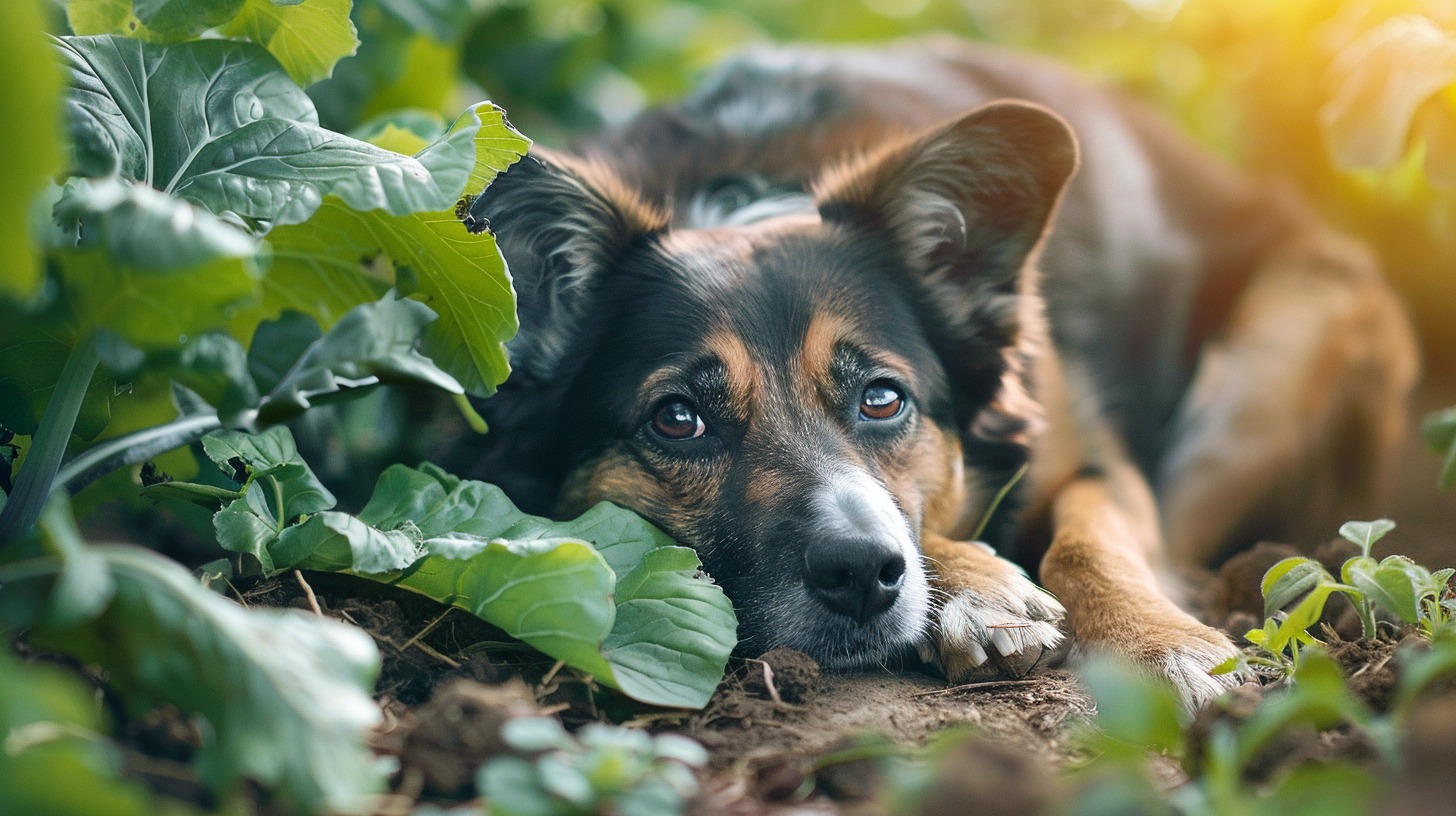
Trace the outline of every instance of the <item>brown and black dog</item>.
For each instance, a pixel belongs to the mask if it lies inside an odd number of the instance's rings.
[[[752,52],[716,70],[693,95],[567,152],[536,150],[485,191],[469,214],[492,224],[516,281],[522,328],[510,347],[515,374],[487,408],[494,428],[480,469],[528,507],[571,514],[604,499],[635,510],[694,548],[737,607],[743,653],[794,646],[834,669],[880,666],[905,651],[934,655],[952,680],[1034,662],[1060,642],[1064,622],[1081,648],[1111,651],[1168,676],[1192,705],[1233,681],[1207,672],[1234,651],[1227,637],[1180,610],[1161,583],[1166,564],[1211,561],[1263,535],[1308,542],[1371,510],[1417,369],[1407,319],[1367,253],[1327,230],[1295,202],[1271,194],[1205,155],[1141,107],[1038,60],[939,38],[874,49],[781,48]],[[1053,599],[997,551],[1036,567]],[[985,524],[992,497],[1027,472]],[[981,526],[984,544],[964,543]]]

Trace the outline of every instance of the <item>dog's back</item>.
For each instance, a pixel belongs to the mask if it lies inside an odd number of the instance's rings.
[[[1104,417],[1117,424],[1133,458],[1148,472],[1156,471],[1203,344],[1219,329],[1243,286],[1275,243],[1312,226],[1294,203],[1278,199],[1212,158],[1137,103],[1079,78],[1053,62],[986,46],[971,46],[949,38],[929,38],[869,49],[795,46],[751,51],[717,68],[689,97],[580,145],[580,150],[602,158],[649,200],[670,210],[679,226],[699,225],[703,216],[731,219],[734,206],[751,202],[771,212],[776,196],[786,208],[825,167],[998,98],[1037,101],[1065,117],[1080,138],[1082,161],[1042,256],[1043,288],[1055,342],[1070,363],[1081,366]]]

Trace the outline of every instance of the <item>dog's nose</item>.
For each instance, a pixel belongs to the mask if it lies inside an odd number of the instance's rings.
[[[906,570],[905,560],[899,548],[890,543],[868,538],[822,539],[809,546],[805,554],[805,580],[813,594],[831,610],[862,623],[890,607],[898,595]]]

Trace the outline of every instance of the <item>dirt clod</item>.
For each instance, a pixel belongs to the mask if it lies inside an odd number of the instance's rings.
[[[1388,712],[1398,685],[1398,662],[1395,657],[1399,644],[1390,640],[1339,640],[1328,644],[1328,651],[1340,666],[1352,692],[1378,712]]]
[[[821,675],[819,665],[809,656],[793,649],[779,648],[765,653],[755,660],[748,661],[745,670],[743,685],[744,692],[760,699],[773,699],[775,695],[783,702],[795,704],[808,704],[817,696],[820,687]],[[768,671],[763,670],[766,664]]]
[[[474,795],[474,773],[483,761],[508,750],[501,737],[502,726],[510,719],[538,714],[539,710],[529,689],[519,682],[490,686],[466,680],[454,680],[440,686],[430,701],[416,711],[411,722],[403,725],[401,760],[402,779],[418,773],[424,794],[445,798],[465,798]]]

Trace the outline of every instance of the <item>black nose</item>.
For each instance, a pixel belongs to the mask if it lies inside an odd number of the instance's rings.
[[[898,546],[875,539],[853,538],[849,539],[821,539],[811,544],[805,552],[805,580],[812,593],[831,610],[862,623],[890,607],[895,600],[902,585],[906,564]]]

